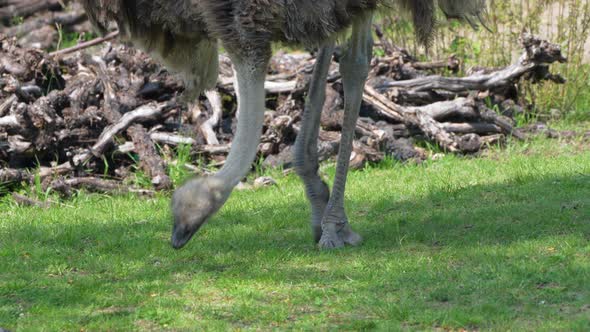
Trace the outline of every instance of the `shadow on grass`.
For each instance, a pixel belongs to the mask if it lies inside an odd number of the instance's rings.
[[[266,208],[263,199],[249,206],[259,206],[255,212],[248,207],[225,209],[181,251],[173,251],[169,245],[170,222],[160,213],[152,221],[138,222],[132,220],[138,216],[132,213],[128,217],[108,223],[90,216],[76,225],[4,223],[1,236],[4,248],[1,259],[7,260],[0,283],[0,317],[8,319],[8,327],[14,328],[20,311],[34,308],[38,315],[57,306],[64,310],[74,326],[84,325],[110,317],[138,319],[137,310],[91,311],[112,306],[141,306],[152,293],[183,293],[183,288],[196,280],[202,282],[222,276],[241,282],[245,280],[261,280],[276,284],[306,285],[311,280],[327,283],[366,278],[366,269],[342,268],[337,264],[355,261],[370,269],[372,259],[383,262],[399,259],[413,259],[412,251],[460,250],[465,252],[486,246],[498,246],[570,235],[581,236],[590,241],[590,176],[579,175],[568,177],[544,178],[521,178],[509,183],[442,189],[419,199],[398,201],[393,194],[367,202],[349,199],[347,209],[354,228],[366,239],[361,247],[320,254],[311,242],[307,223],[308,209],[304,198],[288,203],[274,203]],[[412,278],[390,277],[397,281],[396,289],[417,287]],[[370,281],[365,291],[376,296],[385,291],[381,283],[378,290],[371,288]],[[153,318],[150,314],[142,311],[138,318]],[[424,271],[416,267],[414,278]],[[326,267],[334,266],[334,272],[326,272]]]
[[[364,236],[365,242],[360,248],[347,249],[353,251],[366,249],[397,248],[404,244],[419,243],[424,245],[461,247],[502,244],[551,236],[582,233],[590,240],[590,175],[541,179],[523,178],[515,182],[492,185],[480,185],[437,191],[421,199],[396,201],[394,193],[376,202],[361,202],[353,197],[347,201],[347,212],[353,228]],[[290,204],[272,207],[273,210],[284,209],[290,212],[293,218],[300,221],[298,230],[301,234],[290,232],[288,236],[282,236],[280,229],[271,230],[270,234],[259,233],[252,229],[233,236],[246,245],[246,251],[275,250],[277,246],[300,247],[297,243],[302,240],[311,247],[309,229],[304,221],[308,219],[308,208],[306,202],[299,201]],[[238,224],[260,223],[260,219],[272,220],[262,204],[260,213],[253,217],[251,211],[242,210],[231,213],[223,212],[206,227],[225,228],[239,220]],[[207,245],[216,248],[225,247],[231,250],[242,250],[234,245],[228,246],[228,237],[207,237]],[[200,241],[198,233],[193,241]],[[193,251],[190,245],[184,250]]]

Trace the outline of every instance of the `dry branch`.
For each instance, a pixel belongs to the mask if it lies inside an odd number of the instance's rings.
[[[94,156],[98,157],[102,155],[108,145],[112,144],[114,137],[135,123],[140,123],[148,121],[154,121],[163,116],[164,110],[168,108],[166,104],[150,104],[139,107],[135,110],[125,114],[118,123],[107,127],[99,137],[97,143],[95,143],[89,151],[81,153],[73,158],[74,165],[82,165],[89,161]]]
[[[446,131],[428,112],[428,110],[420,107],[411,107],[405,108],[395,104],[379,93],[370,86],[366,86],[363,100],[371,104],[384,115],[395,121],[420,128],[427,136],[433,139],[442,147],[452,152],[456,152],[460,150],[458,146],[457,138],[453,134]],[[430,108],[437,108],[441,105],[430,105]]]
[[[141,189],[122,185],[118,182],[113,180],[108,180],[92,177],[80,177],[76,178],[68,178],[70,179],[60,178],[52,181],[49,186],[53,190],[67,196],[71,196],[72,193],[72,189],[79,189],[83,188],[92,191],[107,193],[135,193],[142,196],[153,196],[154,192],[150,190]]]
[[[85,42],[79,44],[68,48],[53,52],[48,55],[52,56],[57,57],[65,55],[89,48],[117,38],[120,32],[116,31],[110,33],[103,37],[96,38],[92,40]]]
[[[37,207],[46,209],[51,207],[51,203],[49,202],[45,202],[30,198],[19,194],[13,191],[12,196],[14,200],[18,205],[29,206]]]
[[[79,11],[78,12],[66,13],[53,13],[29,20],[23,23],[4,30],[3,33],[9,37],[21,37],[37,30],[40,30],[45,27],[49,27],[54,28],[54,26],[58,25],[62,28],[71,26],[82,23],[87,19],[86,13]]]
[[[202,123],[200,127],[202,133],[206,140],[208,145],[219,145],[219,141],[216,136],[215,130],[214,129],[218,126],[222,116],[223,111],[222,106],[221,97],[217,91],[207,91],[205,94],[211,106],[212,110],[212,114],[210,118]]]
[[[139,154],[139,164],[141,168],[151,180],[153,185],[156,190],[169,189],[172,187],[172,182],[166,173],[165,165],[147,131],[143,126],[137,124],[132,126],[127,130],[134,144],[134,150]]]
[[[34,14],[40,12],[47,10],[54,10],[62,8],[62,6],[67,0],[20,0],[16,1],[9,1],[0,7],[0,20],[6,23],[12,23],[9,21],[17,17],[26,17]]]
[[[520,42],[525,50],[517,62],[503,69],[489,73],[477,73],[468,77],[457,78],[453,77],[430,76],[403,81],[385,83],[381,88],[402,88],[411,89],[417,91],[423,91],[444,90],[457,93],[468,91],[480,91],[505,89],[510,85],[522,78],[526,74],[534,74],[536,70],[540,69],[545,74],[545,78],[555,79],[554,75],[550,75],[545,69],[547,65],[556,62],[562,63],[568,61],[562,54],[559,46],[551,43],[529,34],[524,34],[521,38]]]

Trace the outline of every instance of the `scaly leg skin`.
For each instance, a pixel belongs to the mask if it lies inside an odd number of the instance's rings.
[[[352,33],[347,50],[340,62],[340,68],[343,83],[345,102],[341,141],[332,193],[322,220],[322,235],[318,246],[323,249],[340,248],[346,244],[354,246],[359,245],[362,241],[361,236],[352,231],[345,213],[344,204],[344,193],[355,131],[356,123],[360,109],[364,85],[369,72],[369,63],[372,52],[372,44],[371,27],[372,15],[367,15],[354,23]]]
[[[334,43],[330,42],[320,49],[316,62],[310,85],[301,128],[295,144],[294,165],[297,173],[304,183],[307,197],[311,207],[311,226],[314,240],[316,244],[320,240],[322,232],[321,221],[330,196],[328,187],[318,174],[319,167],[317,146],[321,114],[325,100],[326,81],[334,48]]]

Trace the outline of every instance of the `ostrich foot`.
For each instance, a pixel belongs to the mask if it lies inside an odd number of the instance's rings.
[[[352,230],[345,216],[343,218],[339,218],[335,223],[333,218],[328,217],[323,220],[322,225],[322,235],[318,245],[322,249],[330,249],[341,248],[346,245],[357,246],[362,243],[362,237]]]
[[[327,185],[324,181],[320,180],[312,184],[314,188],[313,195],[308,194],[308,197],[310,197],[312,207],[311,226],[313,238],[315,243],[317,243],[321,240],[322,234],[322,221],[324,213],[330,197],[330,193]]]
[[[350,224],[346,223],[343,228],[342,228],[338,234],[343,240],[346,245],[355,246],[359,246],[362,242],[362,238],[358,233],[354,232],[350,226]]]

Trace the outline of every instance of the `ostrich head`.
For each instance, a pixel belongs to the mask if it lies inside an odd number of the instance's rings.
[[[175,191],[172,200],[172,210],[174,218],[174,224],[172,232],[171,243],[175,249],[179,249],[183,247],[209,218],[223,205],[228,196],[228,191],[222,180],[212,177],[191,180]]]

